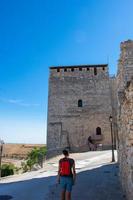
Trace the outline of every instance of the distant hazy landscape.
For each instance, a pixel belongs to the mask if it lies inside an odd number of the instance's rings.
[[[47,145],[41,144],[4,144],[3,153],[3,157],[8,158],[12,158],[21,159],[26,158],[27,154],[35,148],[35,147],[38,148],[45,146]]]

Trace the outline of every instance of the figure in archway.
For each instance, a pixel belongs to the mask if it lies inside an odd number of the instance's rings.
[[[93,141],[91,136],[88,137],[88,142],[89,150],[91,151],[95,151],[96,150],[96,146],[94,142]]]

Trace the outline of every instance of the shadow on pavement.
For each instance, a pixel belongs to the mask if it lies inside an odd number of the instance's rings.
[[[8,195],[0,195],[0,200],[9,200],[13,198],[12,196]]]
[[[56,180],[55,176],[50,176],[48,177],[35,177],[28,180],[12,182],[8,183],[0,183],[0,200],[11,200],[9,199],[18,200],[44,200],[49,192],[50,188],[55,184],[55,180]]]
[[[79,172],[77,175],[77,178],[76,183],[73,188],[72,196],[72,200],[123,200],[124,198],[121,187],[119,182],[118,171],[119,169],[117,164],[109,164],[107,165],[101,166],[97,168]],[[59,200],[60,198],[60,185],[55,184],[56,180],[56,176],[49,176],[51,177],[34,178],[29,180],[14,182],[16,183],[4,183],[6,184],[1,183],[0,186],[0,194],[3,195],[9,195],[13,196],[13,200]],[[7,199],[2,199],[2,195],[0,199],[1,200],[5,200]]]
[[[72,200],[123,200],[124,198],[122,190],[120,185],[118,173],[118,165],[116,164],[108,164],[110,165],[106,165],[93,169],[80,172],[77,174],[77,178],[75,186],[73,188],[72,196]],[[51,189],[51,192],[49,193],[48,200],[59,200],[60,198],[60,187],[53,186]]]

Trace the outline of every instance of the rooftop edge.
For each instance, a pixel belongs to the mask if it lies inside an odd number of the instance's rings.
[[[53,69],[58,69],[71,68],[82,68],[95,67],[106,67],[109,65],[107,64],[98,64],[90,65],[86,64],[88,65],[75,65],[69,66],[71,65],[65,66],[53,66],[48,68]]]

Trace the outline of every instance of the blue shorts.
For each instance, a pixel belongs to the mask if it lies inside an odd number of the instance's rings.
[[[60,183],[62,190],[64,190],[70,192],[72,191],[73,182],[73,178],[71,177],[60,177]]]

